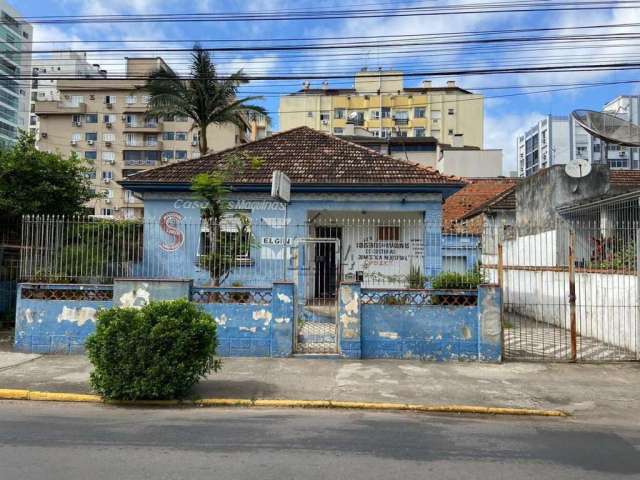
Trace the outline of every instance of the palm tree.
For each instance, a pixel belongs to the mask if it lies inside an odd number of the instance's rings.
[[[246,128],[250,114],[257,113],[267,116],[266,110],[262,107],[246,103],[261,98],[256,96],[237,99],[238,86],[245,80],[241,70],[223,79],[218,78],[210,53],[199,46],[195,44],[192,55],[191,80],[183,80],[171,69],[161,68],[151,74],[145,87],[150,96],[148,115],[179,115],[191,118],[194,123],[193,128],[199,128],[199,148],[201,156],[208,153],[207,127],[212,124],[220,125],[230,123],[242,129]]]

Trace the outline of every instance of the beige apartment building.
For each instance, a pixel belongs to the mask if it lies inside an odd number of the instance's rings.
[[[466,146],[483,148],[484,97],[461,88],[451,81],[442,86],[435,86],[429,81],[423,81],[420,87],[405,87],[402,72],[378,72],[365,70],[356,74],[353,88],[329,88],[328,82],[324,82],[321,88],[312,88],[306,81],[301,91],[280,97],[279,111],[281,131],[300,126],[305,126],[336,135],[349,135],[349,126],[362,127],[377,137],[386,138],[398,136],[403,137],[433,137],[441,144],[452,144],[456,137]]]
[[[58,80],[57,85],[60,95],[58,100],[36,102],[35,109],[40,125],[40,135],[38,146],[41,150],[57,152],[65,156],[75,153],[91,167],[91,175],[96,191],[103,195],[88,205],[98,216],[133,219],[143,217],[143,203],[128,191],[122,189],[117,182],[125,177],[138,171],[185,160],[199,156],[198,143],[199,130],[192,128],[193,122],[186,117],[158,118],[147,116],[149,96],[144,91],[144,76],[160,67],[170,68],[161,58],[127,58],[126,63],[126,77],[116,79],[102,78]],[[259,124],[242,131],[234,125],[210,126],[207,131],[209,149],[213,151],[229,148],[249,140],[252,135],[259,137],[266,131],[265,119],[259,119]]]

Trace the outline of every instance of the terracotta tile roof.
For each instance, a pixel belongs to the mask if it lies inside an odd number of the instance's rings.
[[[516,185],[514,185],[509,188],[462,216],[462,219],[468,219],[482,212],[500,210],[516,210]]]
[[[640,187],[640,171],[636,170],[610,170],[610,184],[615,187],[621,187],[625,188],[630,187]]]
[[[464,183],[457,177],[443,175],[431,168],[393,158],[370,149],[306,127],[299,127],[266,138],[199,158],[144,171],[130,176],[120,182],[124,186],[151,184],[190,184],[197,174],[212,172],[224,163],[227,156],[236,153],[260,158],[262,162],[258,168],[248,167],[230,179],[229,185],[270,185],[273,171],[280,170],[289,176],[293,185],[443,185],[460,186]]]
[[[515,178],[488,178],[486,179],[469,179],[465,187],[449,197],[445,202],[443,206],[443,225],[447,230],[456,222],[461,220],[470,212],[477,209],[506,191],[512,188],[517,184],[519,180]]]

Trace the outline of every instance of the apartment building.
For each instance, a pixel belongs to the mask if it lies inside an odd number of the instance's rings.
[[[356,74],[353,88],[329,88],[328,82],[323,82],[321,88],[314,88],[306,81],[300,91],[281,97],[279,109],[280,126],[282,130],[305,126],[336,135],[349,135],[348,125],[360,126],[376,136],[383,138],[396,137],[433,137],[441,144],[451,144],[456,135],[462,135],[466,146],[483,147],[483,129],[484,99],[482,95],[475,94],[459,87],[451,80],[443,86],[435,86],[429,81],[423,81],[419,87],[405,87],[403,72],[363,70]]]
[[[21,17],[20,13],[4,1],[0,0],[0,74],[5,78],[0,84],[0,148],[5,148],[13,145],[20,131],[28,129],[30,94],[30,82],[21,78],[30,73],[33,30],[31,24],[16,20]]]
[[[192,128],[193,122],[185,117],[159,118],[147,116],[149,96],[144,91],[144,76],[160,67],[169,68],[161,58],[127,58],[126,63],[126,76],[118,78],[67,79],[58,81],[59,100],[36,101],[35,112],[39,119],[40,135],[38,146],[41,150],[56,152],[66,156],[74,154],[85,160],[91,168],[90,175],[96,190],[102,197],[92,201],[88,206],[99,216],[131,219],[143,217],[143,203],[128,191],[122,189],[117,181],[138,171],[199,156],[198,143],[200,132]],[[234,125],[212,126],[207,131],[209,149],[216,151],[232,147],[247,140],[250,134],[249,130],[242,131]]]
[[[32,64],[31,98],[30,109],[29,130],[38,140],[40,127],[39,118],[35,113],[36,101],[61,101],[60,92],[58,88],[58,79],[62,77],[79,78],[106,78],[107,72],[101,69],[99,65],[88,63],[86,52],[56,52],[50,58],[42,59],[33,59]]]
[[[608,163],[611,169],[640,170],[640,149],[607,144],[592,136],[586,131],[570,116],[556,116],[548,115],[526,130],[524,134],[517,137],[516,141],[518,169],[519,176],[524,177],[531,175],[541,169],[560,164],[564,164],[577,159],[583,159],[593,163]],[[640,96],[619,96],[604,105],[602,111],[635,123],[640,123]]]

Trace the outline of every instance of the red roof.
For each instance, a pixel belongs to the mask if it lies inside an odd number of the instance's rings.
[[[636,170],[610,170],[610,185],[617,187],[636,187],[640,188],[640,171]]]
[[[299,127],[260,140],[195,159],[140,172],[130,176],[121,182],[123,186],[150,184],[190,184],[197,174],[212,172],[224,165],[229,155],[237,154],[247,158],[259,158],[259,166],[247,166],[230,179],[229,185],[259,185],[270,184],[273,170],[281,170],[290,178],[293,185],[442,185],[459,186],[464,183],[457,177],[444,175],[432,168],[394,158],[334,136],[305,127]]]
[[[517,184],[519,180],[515,178],[488,178],[484,179],[469,179],[466,186],[448,198],[445,202],[443,208],[443,226],[447,229],[454,223],[461,220],[470,212],[477,209],[513,187]]]

